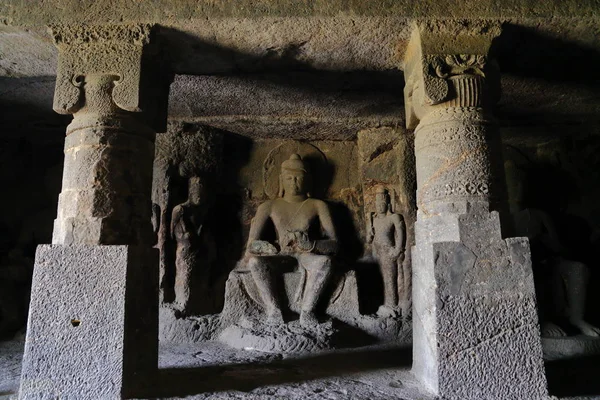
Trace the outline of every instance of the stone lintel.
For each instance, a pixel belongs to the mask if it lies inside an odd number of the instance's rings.
[[[142,98],[141,94],[142,78],[142,61],[144,48],[149,44],[152,25],[148,24],[135,24],[131,25],[52,25],[50,29],[55,43],[59,50],[59,57],[53,109],[57,112],[63,114],[70,114],[78,112],[85,104],[85,94],[84,83],[87,77],[94,75],[109,75],[114,77],[114,88],[112,92],[112,100],[117,107],[125,111],[136,112],[142,111]]]
[[[140,385],[147,384],[158,369],[158,303],[156,250],[140,246],[42,245],[37,248],[19,399],[69,398],[88,399],[117,399],[139,395]]]
[[[407,128],[414,129],[424,115],[435,108],[456,106],[465,107],[482,107],[482,93],[475,92],[466,99],[458,99],[465,95],[452,81],[452,77],[478,77],[485,81],[488,87],[499,87],[499,82],[496,65],[490,54],[493,40],[501,34],[500,22],[494,21],[448,21],[436,20],[416,23],[404,58],[405,88],[405,103]],[[493,89],[490,93],[495,94]]]

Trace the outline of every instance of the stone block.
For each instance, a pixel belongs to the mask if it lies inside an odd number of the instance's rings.
[[[138,246],[42,245],[37,248],[19,399],[118,399],[138,394],[143,381],[148,380],[158,369],[158,287],[157,250]]]
[[[475,233],[477,229],[464,229],[461,241],[428,243],[418,247],[414,261],[414,352],[420,356],[415,358],[413,372],[436,393],[446,399],[547,399],[547,385],[545,377],[528,243],[526,239],[519,238],[498,240],[487,233],[484,225],[478,240],[464,232]],[[477,221],[486,223],[483,214],[469,218],[463,217],[459,223],[463,227]],[[495,219],[493,213],[487,223],[493,223]]]

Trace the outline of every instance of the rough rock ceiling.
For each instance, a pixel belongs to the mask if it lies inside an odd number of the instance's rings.
[[[505,0],[501,2],[494,0],[401,0],[388,1],[384,0],[189,0],[112,0],[108,1],[86,0],[46,0],[37,2],[26,0],[4,0],[0,5],[0,15],[8,25],[43,25],[49,22],[58,23],[115,23],[140,21],[147,22],[160,22],[167,25],[175,24],[183,20],[200,19],[276,17],[334,17],[342,15],[357,16],[396,16],[408,18],[498,18],[531,17],[542,18],[584,16],[594,16],[598,9],[598,2],[594,0],[549,0],[545,1]]]
[[[165,2],[113,1],[108,8],[105,2],[43,1],[35,12],[26,12],[31,2],[5,0],[0,6],[0,57],[0,103],[5,111],[4,126],[36,121],[33,130],[42,130],[45,125],[63,124],[69,119],[52,113],[51,108],[57,54],[44,25],[51,23],[93,22],[107,23],[160,21],[156,39],[164,44],[163,59],[176,76],[171,87],[169,106],[170,118],[187,122],[208,124],[249,136],[344,139],[354,137],[357,129],[375,126],[403,124],[402,59],[415,18],[440,16],[443,9],[456,17],[475,16],[503,18],[505,29],[495,48],[502,73],[503,95],[497,110],[498,117],[507,125],[572,124],[592,125],[600,122],[600,8],[597,1],[534,2],[512,1],[498,8],[495,2],[465,1],[459,6],[430,1],[408,6],[408,2],[350,2],[318,1],[314,2],[258,1]]]

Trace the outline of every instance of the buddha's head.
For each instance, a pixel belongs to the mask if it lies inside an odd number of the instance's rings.
[[[283,197],[285,193],[292,195],[306,195],[310,197],[310,175],[307,166],[298,154],[292,154],[289,159],[283,162],[281,166],[279,192],[279,197]]]
[[[382,186],[378,186],[376,190],[376,200],[375,198],[376,211],[381,214],[387,213],[391,209],[390,200],[389,194],[386,188]]]

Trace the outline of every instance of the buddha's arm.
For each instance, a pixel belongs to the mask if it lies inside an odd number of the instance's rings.
[[[560,242],[559,237],[554,224],[550,216],[544,212],[540,212],[540,217],[546,231],[546,234],[542,234],[540,238],[541,242],[549,249],[556,253],[564,253],[565,250]]]
[[[181,238],[181,237],[185,232],[181,229],[182,227],[180,223],[182,216],[182,207],[176,206],[173,210],[170,231],[171,237],[176,240]]]
[[[251,222],[251,224],[249,236],[248,243],[250,243],[256,240],[260,240],[263,233],[264,228],[267,222],[270,217],[270,208],[268,203],[264,203],[259,206],[255,215]]]
[[[252,220],[246,250],[248,253],[260,255],[263,254],[276,254],[278,251],[274,245],[261,239],[266,224],[270,217],[271,209],[270,202],[261,204],[258,209],[255,216]]]
[[[332,255],[336,253],[338,249],[338,241],[332,217],[326,202],[320,202],[318,205],[318,213],[321,226],[326,239],[316,240],[314,244],[314,248],[312,252],[319,254]]]
[[[394,256],[396,257],[400,255],[401,253],[405,251],[405,224],[403,218],[397,214],[393,214],[393,220],[395,231],[395,243]]]
[[[373,242],[375,234],[374,229],[373,223],[374,213],[369,211],[368,215],[366,232],[367,236],[366,239],[367,243],[371,244]]]

